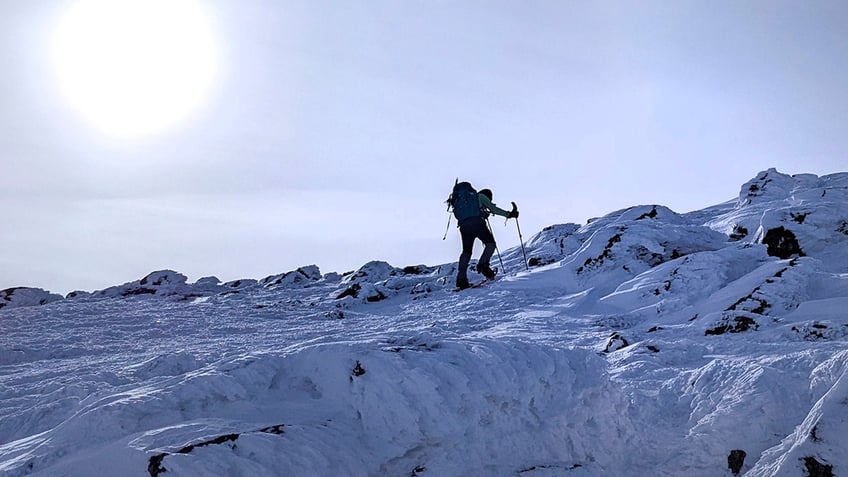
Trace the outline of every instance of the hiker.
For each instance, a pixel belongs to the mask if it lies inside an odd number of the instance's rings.
[[[516,206],[510,211],[503,210],[492,203],[493,195],[491,189],[482,189],[479,193],[467,182],[458,182],[454,187],[453,192],[448,200],[449,205],[453,208],[454,215],[457,219],[462,241],[462,250],[459,260],[456,287],[462,289],[471,287],[467,275],[467,271],[471,258],[475,239],[480,239],[484,245],[484,249],[478,261],[477,271],[482,274],[488,279],[493,279],[496,273],[490,266],[490,260],[496,248],[496,243],[493,235],[487,224],[488,215],[493,214],[508,218],[517,218],[519,214]]]

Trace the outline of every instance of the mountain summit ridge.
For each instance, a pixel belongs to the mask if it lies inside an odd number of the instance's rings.
[[[742,186],[737,199],[696,211],[680,214],[662,205],[637,205],[609,213],[602,217],[591,219],[584,225],[570,223],[549,226],[526,241],[530,268],[545,265],[564,258],[576,246],[567,247],[565,241],[572,235],[586,236],[615,224],[650,219],[665,226],[690,227],[689,233],[702,233],[704,244],[728,236],[734,241],[767,244],[769,255],[785,258],[805,255],[807,250],[816,255],[831,257],[830,249],[848,234],[848,172],[824,175],[804,174],[786,175],[773,168],[762,172]],[[0,291],[0,307],[41,305],[64,298],[123,296],[127,293],[150,294],[168,294],[178,288],[200,293],[225,292],[227,288],[241,288],[248,284],[265,286],[280,285],[283,277],[296,282],[303,279],[316,280],[323,277],[315,264],[259,280],[248,278],[222,283],[215,277],[204,277],[191,284],[187,283],[187,277],[173,270],[155,271],[138,280],[92,292],[74,291],[64,297],[39,288],[15,287]],[[452,264],[434,266],[417,265],[404,267],[406,271],[442,269]],[[516,248],[505,252],[511,266],[516,260]],[[826,260],[823,265],[833,264],[836,269],[843,269],[846,262]],[[334,272],[327,274],[327,279],[333,280],[343,275]],[[364,265],[357,272],[367,269],[376,261]],[[602,246],[601,240],[595,239],[595,249]],[[661,233],[680,232],[671,227]],[[166,280],[166,286],[154,282],[158,279]],[[606,240],[618,240],[612,232]],[[507,268],[517,270],[522,267],[515,266]],[[701,227],[722,234],[717,235]],[[586,267],[594,264],[589,260]]]
[[[186,476],[219,475],[490,475],[495,476],[724,475],[769,476],[840,475],[848,470],[848,457],[843,449],[848,423],[844,418],[848,387],[848,173],[790,176],[769,168],[741,186],[739,197],[705,209],[681,214],[659,205],[637,205],[579,224],[548,226],[525,242],[530,270],[519,247],[502,251],[506,274],[486,287],[451,293],[457,264],[397,266],[374,260],[351,272],[322,274],[315,264],[270,277],[225,282],[211,276],[192,283],[175,270],[162,270],[122,285],[61,297],[42,290],[18,288],[0,291],[0,471],[0,477],[68,475]]]

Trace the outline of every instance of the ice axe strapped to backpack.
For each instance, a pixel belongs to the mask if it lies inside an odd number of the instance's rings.
[[[447,211],[452,212],[458,223],[468,218],[478,216],[482,216],[476,189],[467,181],[459,182],[458,177],[451,193],[446,201],[447,205]],[[451,217],[449,216],[445,234],[442,239],[445,240],[450,226],[450,221]]]

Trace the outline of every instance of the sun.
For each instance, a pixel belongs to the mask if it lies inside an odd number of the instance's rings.
[[[73,109],[99,130],[112,136],[127,137],[143,136],[163,131],[182,121],[203,102],[214,82],[217,71],[217,47],[207,12],[194,0],[77,0],[65,14],[54,32],[52,51],[60,88]]]

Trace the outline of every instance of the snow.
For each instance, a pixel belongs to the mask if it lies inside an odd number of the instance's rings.
[[[771,168],[742,186],[738,199],[682,215],[658,205],[641,205],[610,213],[585,224],[553,224],[524,244],[532,266],[526,271],[521,248],[500,251],[507,273],[481,288],[452,293],[456,264],[397,266],[375,260],[352,272],[323,274],[315,264],[264,278],[226,282],[208,276],[190,284],[184,275],[168,269],[100,291],[71,293],[65,298],[39,289],[15,288],[0,293],[0,476],[362,476],[775,476],[842,475],[848,472],[848,315],[848,174],[788,176]]]

